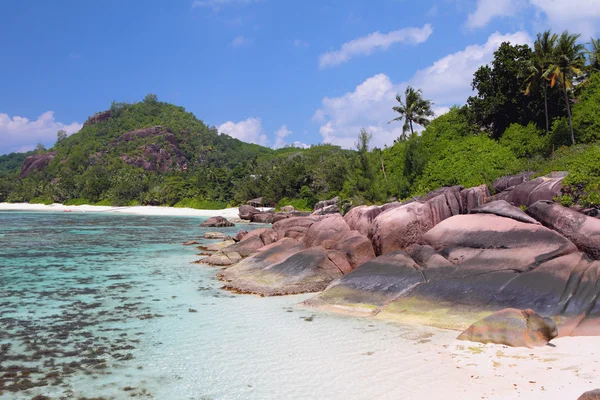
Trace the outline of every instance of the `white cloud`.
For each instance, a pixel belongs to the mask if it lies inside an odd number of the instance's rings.
[[[262,122],[260,118],[252,117],[234,124],[232,121],[228,121],[222,124],[218,127],[218,132],[224,134],[237,138],[243,141],[257,144],[265,146],[268,142],[267,136],[262,126]]]
[[[525,0],[477,0],[477,6],[475,11],[469,15],[466,24],[468,28],[472,29],[486,27],[494,18],[501,17],[507,17],[514,16],[526,5]]]
[[[490,63],[493,59],[493,52],[504,42],[509,42],[513,44],[531,44],[532,40],[527,32],[521,31],[512,34],[501,34],[497,32],[490,35],[486,43],[482,45],[471,45],[462,50],[444,57],[434,62],[431,66],[416,72],[409,82],[413,87],[420,88],[428,98],[432,99],[437,105],[452,105],[465,102],[466,98],[472,94],[471,87],[473,75],[480,66]]]
[[[526,32],[518,32],[514,34],[502,35],[496,32],[490,36],[485,44],[468,46],[464,50],[451,54],[436,61],[430,67],[417,71],[409,81],[395,84],[387,75],[381,73],[367,79],[350,92],[338,97],[325,97],[322,101],[322,106],[315,113],[312,119],[320,124],[320,132],[323,138],[323,142],[335,144],[348,148],[353,148],[360,129],[364,128],[373,133],[372,146],[390,145],[402,133],[402,123],[387,123],[397,116],[392,109],[396,102],[395,97],[397,93],[403,93],[407,85],[423,90],[423,97],[433,101],[435,115],[440,115],[448,111],[452,105],[463,104],[472,93],[471,85],[473,74],[479,67],[492,61],[494,52],[502,42],[508,41],[514,44],[530,43],[531,39]]]
[[[231,43],[230,42],[231,46],[235,48],[240,47],[247,45],[251,43],[251,40],[250,40],[245,37],[241,35],[233,39]]]
[[[320,68],[333,67],[343,63],[358,55],[366,55],[371,54],[375,49],[386,50],[392,45],[396,43],[419,44],[426,41],[432,35],[433,29],[431,25],[427,24],[420,28],[406,28],[383,34],[377,31],[370,34],[345,43],[341,46],[340,50],[332,51],[322,54],[319,59]]]
[[[24,117],[17,116],[11,117],[5,113],[0,113],[0,154],[15,151],[32,150],[38,142],[50,147],[56,140],[56,135],[59,130],[64,130],[70,135],[80,130],[83,125],[77,122],[66,124],[56,121],[52,111],[47,111],[40,115],[36,120],[32,121]]]
[[[286,145],[285,140],[285,138],[291,134],[293,132],[289,130],[286,125],[282,125],[275,133],[275,144],[272,146],[275,148],[280,148],[285,146]]]
[[[600,32],[600,1],[596,0],[530,0],[530,3],[546,16],[548,24],[554,29],[560,31],[567,29],[573,32],[582,33],[585,38]]]

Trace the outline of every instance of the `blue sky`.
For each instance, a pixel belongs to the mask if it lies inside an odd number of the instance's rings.
[[[425,98],[432,100],[439,115],[455,104],[462,104],[470,94],[471,75],[480,65],[488,63],[500,42],[530,43],[537,32],[550,28],[584,33],[584,39],[600,34],[600,0],[345,0],[179,0],[175,1],[65,0],[50,2],[27,0],[5,0],[0,3],[2,50],[0,69],[0,154],[31,149],[39,142],[51,147],[60,128],[74,134],[89,115],[108,108],[113,100],[131,102],[140,100],[148,93],[156,93],[160,100],[181,105],[211,126],[240,139],[274,147],[295,143],[310,144],[326,142],[352,147],[361,126],[374,134],[372,145],[390,144],[400,134],[401,124],[387,124],[393,117],[394,96],[409,84],[422,89]]]

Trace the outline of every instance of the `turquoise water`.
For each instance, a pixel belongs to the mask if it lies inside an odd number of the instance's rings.
[[[221,290],[214,268],[191,263],[199,258],[195,247],[181,244],[204,234],[200,218],[120,215],[109,214],[0,212],[0,399],[30,399],[39,394],[52,398],[87,398],[228,399],[383,398],[402,392],[400,383],[395,382],[398,363],[409,363],[424,356],[419,351],[406,355],[405,347],[428,341],[422,335],[396,325],[323,313],[301,308],[295,305],[311,295],[268,298],[237,295]],[[230,235],[248,225],[223,230]]]

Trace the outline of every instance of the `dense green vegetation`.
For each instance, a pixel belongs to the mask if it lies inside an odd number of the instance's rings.
[[[217,132],[180,107],[160,102],[152,94],[136,104],[112,103],[109,118],[92,120],[78,133],[69,137],[59,133],[53,161],[43,170],[20,179],[19,169],[26,155],[16,153],[0,157],[0,201],[61,202],[68,204],[97,204],[120,205],[145,204],[216,209],[244,203],[248,199],[263,197],[263,203],[280,206],[291,204],[300,209],[311,209],[318,200],[339,196],[348,204],[377,203],[419,195],[443,186],[491,184],[498,177],[527,170],[542,174],[558,170],[569,171],[561,203],[600,208],[600,65],[598,61],[600,41],[594,40],[587,51],[577,35],[545,33],[539,35],[533,47],[503,43],[495,53],[493,62],[475,72],[472,85],[476,93],[461,107],[454,107],[447,113],[431,120],[431,104],[418,89],[408,88],[404,96],[397,95],[398,105],[392,109],[400,115],[393,121],[404,121],[403,134],[392,146],[381,149],[369,147],[371,134],[364,129],[357,133],[356,149],[348,150],[326,144],[304,149],[290,147],[276,150],[245,143]],[[158,134],[132,136],[126,132],[161,125]],[[420,134],[414,125],[425,128]]]

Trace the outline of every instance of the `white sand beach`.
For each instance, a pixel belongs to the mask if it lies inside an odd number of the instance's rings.
[[[86,205],[74,206],[67,206],[57,203],[49,205],[40,204],[18,203],[0,203],[0,211],[44,211],[67,212],[102,212],[119,213],[139,215],[183,216],[211,217],[216,216],[221,216],[230,219],[239,219],[238,208],[230,208],[219,210],[204,210],[188,208],[180,208],[157,206],[125,206],[121,207],[101,206]],[[262,212],[271,208],[259,208]]]

